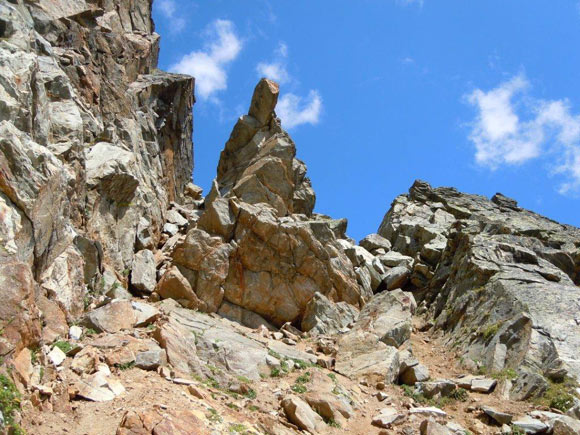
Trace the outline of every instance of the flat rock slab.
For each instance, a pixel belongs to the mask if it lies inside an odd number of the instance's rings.
[[[497,384],[497,380],[484,378],[485,379],[474,379],[471,383],[471,391],[483,393],[491,393]]]
[[[422,415],[429,416],[439,417],[443,417],[448,416],[446,412],[438,408],[434,407],[420,407],[416,408],[412,408],[409,410],[410,414]]]
[[[525,433],[529,434],[533,434],[542,433],[548,430],[549,426],[541,421],[527,416],[523,417],[516,420],[511,425],[525,431]]]
[[[136,319],[135,313],[131,302],[127,300],[115,300],[110,303],[94,310],[85,315],[83,322],[86,326],[101,332],[115,333],[124,330],[133,329]]]
[[[392,407],[387,407],[380,410],[379,414],[373,417],[372,421],[372,425],[382,428],[386,429],[391,427],[392,425],[402,421],[405,419],[405,414],[401,413],[396,409]]]
[[[510,424],[513,418],[514,417],[510,414],[498,411],[493,408],[486,406],[484,406],[480,409],[486,414],[498,423],[503,425],[504,424]]]

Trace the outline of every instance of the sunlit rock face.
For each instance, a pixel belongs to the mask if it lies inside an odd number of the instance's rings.
[[[81,315],[100,285],[104,266],[109,265],[125,287],[129,278],[121,272],[131,270],[140,230],[148,232],[147,246],[138,247],[152,249],[159,241],[170,201],[184,202],[186,185],[190,183],[193,168],[192,131],[193,78],[156,70],[159,39],[152,26],[150,0],[114,1],[16,1],[0,3],[0,265],[0,290],[4,301],[0,314],[0,322],[6,331],[0,340],[3,353],[38,341],[40,337],[40,319],[50,310],[52,319],[61,316],[71,321]],[[43,311],[36,306],[40,297],[42,301]]]
[[[306,165],[296,158],[296,148],[290,136],[282,129],[274,111],[279,91],[277,83],[264,79],[256,87],[248,114],[239,119],[221,155],[215,181],[205,200],[205,209],[194,228],[190,229],[186,237],[173,251],[173,261],[189,281],[205,310],[215,312],[224,301],[257,313],[276,325],[288,322],[299,322],[308,303],[318,291],[334,301],[344,301],[358,307],[371,295],[362,293],[352,265],[337,240],[345,237],[346,223],[313,213],[315,196],[306,173]]]
[[[433,188],[425,182],[417,181],[407,194],[396,198],[377,232],[391,242],[394,250],[413,259],[411,279],[405,288],[413,291],[424,301],[435,321],[435,326],[446,332],[450,344],[461,350],[466,357],[484,364],[489,370],[500,371],[506,368],[520,369],[521,375],[531,371],[553,380],[559,380],[568,375],[580,377],[580,229],[563,225],[518,207],[515,201],[497,193],[491,200],[481,196],[464,194],[452,188]]]

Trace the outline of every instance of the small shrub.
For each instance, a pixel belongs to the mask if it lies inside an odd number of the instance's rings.
[[[250,411],[255,412],[260,410],[260,408],[258,406],[254,405],[249,405],[248,408]]]
[[[311,377],[311,376],[310,372],[306,372],[298,377],[295,382],[299,384],[304,384],[309,382]]]
[[[503,323],[502,321],[495,323],[485,328],[482,333],[483,335],[484,340],[488,341],[489,340],[497,334]]]
[[[510,368],[506,368],[498,372],[491,373],[491,377],[497,380],[512,380],[517,378],[517,374],[515,370]]]
[[[237,376],[237,379],[241,382],[247,384],[249,384],[253,382],[248,378],[244,376]]]
[[[302,384],[295,384],[291,387],[292,391],[293,391],[300,394],[307,392],[307,388]]]
[[[276,368],[272,368],[270,373],[270,377],[280,377],[281,375],[281,371],[280,369],[275,367]]]
[[[452,399],[463,402],[467,400],[469,396],[469,395],[466,389],[460,387],[453,391],[450,396]]]
[[[97,335],[98,334],[97,331],[91,328],[86,328],[84,332],[84,335],[89,336],[93,335]]]
[[[333,373],[328,373],[327,376],[336,384],[338,382],[335,374]]]
[[[6,375],[0,375],[0,410],[4,416],[5,426],[10,428],[10,433],[19,434],[24,434],[24,432],[19,425],[14,422],[15,413],[20,409],[20,401],[21,399],[20,394],[12,381]]]
[[[242,433],[246,431],[247,429],[245,425],[238,423],[234,424],[231,424],[229,428],[231,432],[238,433]]]
[[[213,408],[209,408],[208,411],[207,415],[206,413],[206,418],[211,422],[217,423],[221,423],[223,420],[222,418],[217,411]]]
[[[250,388],[246,394],[245,392],[245,397],[252,400],[257,398],[257,394],[255,390]]]
[[[578,385],[576,381],[571,378],[567,378],[561,382],[556,382],[550,381],[548,388],[542,397],[536,400],[536,402],[542,405],[557,409],[565,413],[574,405],[574,390]]]
[[[329,426],[335,428],[341,428],[341,425],[339,423],[332,419],[329,419],[327,423],[328,425]]]
[[[131,361],[126,363],[121,364],[117,364],[116,366],[119,370],[123,371],[128,370],[134,367],[135,365],[135,361]]]

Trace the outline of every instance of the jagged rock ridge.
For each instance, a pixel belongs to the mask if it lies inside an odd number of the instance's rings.
[[[413,291],[435,319],[435,326],[445,331],[451,344],[460,348],[468,359],[479,361],[490,370],[499,372],[507,368],[518,369],[521,375],[515,383],[513,394],[520,398],[530,397],[548,388],[542,376],[557,381],[567,376],[580,378],[580,229],[560,224],[518,207],[515,201],[497,193],[491,200],[480,196],[463,194],[452,188],[432,188],[426,182],[416,181],[407,195],[397,197],[377,232],[391,242],[394,250],[413,258],[410,281],[406,288]],[[530,376],[535,378],[534,386],[540,391],[531,391]]]

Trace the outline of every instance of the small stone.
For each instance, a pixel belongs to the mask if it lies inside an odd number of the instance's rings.
[[[175,378],[171,380],[173,381],[172,382],[179,385],[194,385],[195,383],[195,382],[189,379],[181,378]]]
[[[135,360],[135,366],[141,369],[146,370],[155,370],[164,363],[165,350],[160,349],[156,349],[137,353]]]
[[[394,424],[403,421],[405,418],[404,414],[399,413],[395,408],[387,407],[380,410],[379,414],[373,417],[371,424],[378,427],[386,429],[392,427],[390,426]]]
[[[69,328],[69,339],[77,341],[81,339],[83,333],[82,328],[76,325],[74,325]]]
[[[48,355],[47,355],[52,364],[57,367],[61,365],[65,360],[66,359],[66,355],[62,350],[55,346]]]
[[[385,400],[388,398],[388,395],[385,393],[381,391],[380,391],[375,395],[380,402],[384,401]]]
[[[204,400],[205,400],[205,397],[201,391],[194,385],[189,385],[188,388],[189,393],[193,396],[199,399]]]

